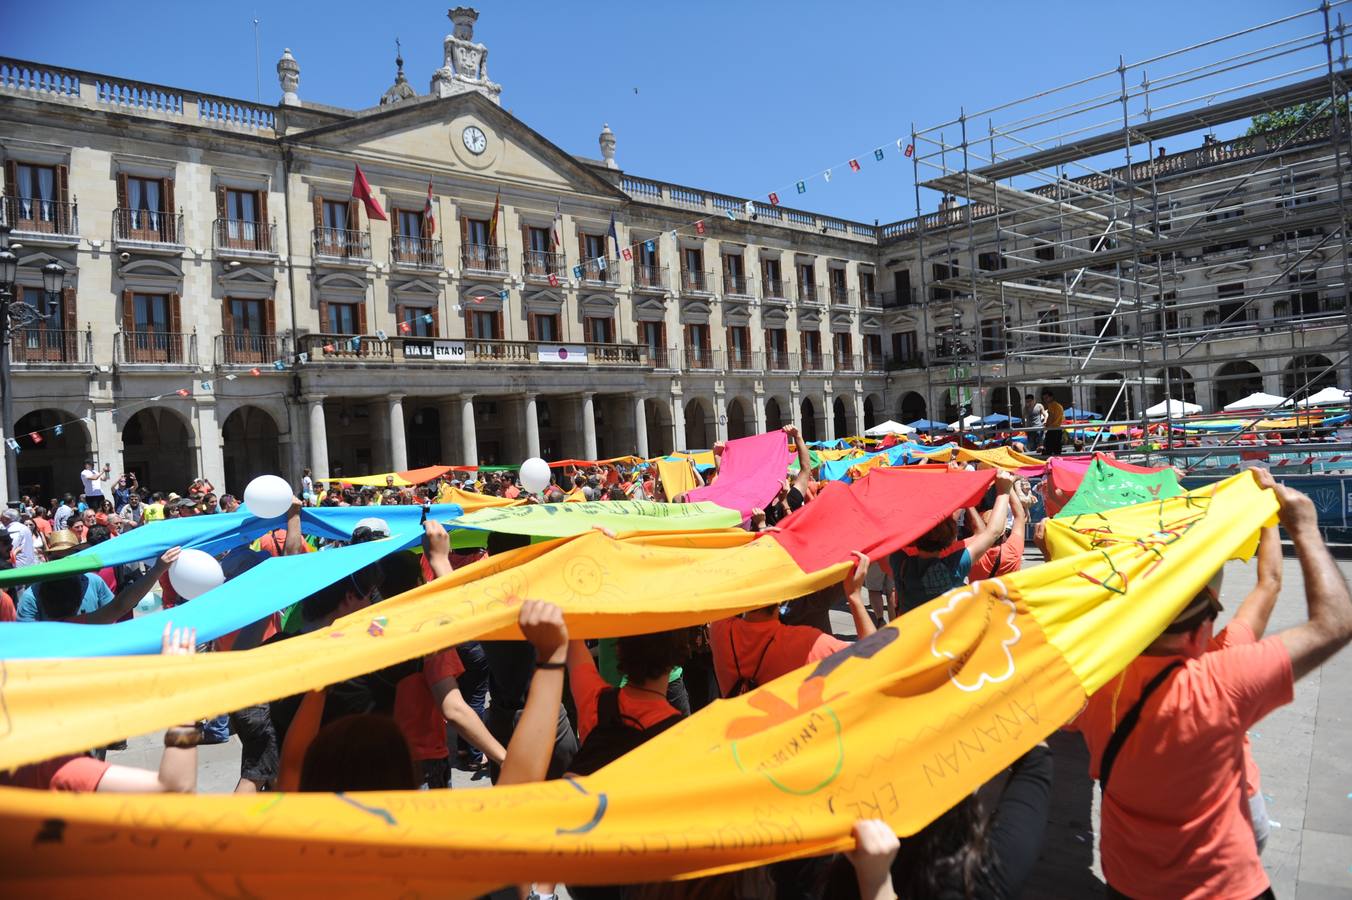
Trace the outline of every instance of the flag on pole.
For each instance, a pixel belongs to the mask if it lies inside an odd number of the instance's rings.
[[[860,165],[856,159],[851,159],[849,162],[849,166],[851,170],[856,172],[860,170]]]
[[[376,197],[359,164],[354,165],[354,178],[351,196],[362,201],[369,218],[388,221],[388,217]]]
[[[429,179],[427,195],[423,212],[423,229],[425,233],[425,237],[430,238],[434,236],[436,232],[436,221],[433,194],[433,189],[431,180]]]
[[[610,219],[607,235],[613,241],[615,254],[619,254],[620,245],[614,212],[612,213]]]
[[[495,197],[495,202],[489,226],[488,238],[490,246],[496,246],[497,229],[500,212],[500,187]]]
[[[705,226],[703,220],[695,221],[695,228],[697,233],[701,235],[705,233]]]
[[[880,161],[884,160],[885,156],[883,149],[880,147],[875,149],[874,154],[876,160]]]
[[[779,195],[775,192],[771,192],[768,196],[768,198],[772,206],[778,206],[780,201]],[[800,188],[803,182],[799,182]],[[800,193],[802,192],[800,189]]]
[[[562,252],[563,244],[563,224],[560,201],[556,201],[556,212],[553,222],[551,233],[551,239],[552,251],[557,253]]]

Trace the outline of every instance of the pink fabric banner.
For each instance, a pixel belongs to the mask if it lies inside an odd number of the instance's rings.
[[[710,485],[690,491],[686,496],[689,502],[708,501],[740,512],[744,519],[749,518],[753,509],[762,508],[774,498],[786,476],[788,465],[794,454],[788,449],[787,438],[783,431],[776,430],[769,433],[728,441],[722,456],[717,479]]]

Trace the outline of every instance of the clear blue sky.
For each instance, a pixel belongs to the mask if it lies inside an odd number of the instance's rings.
[[[753,197],[859,155],[863,173],[837,169],[830,185],[815,180],[805,196],[784,196],[785,203],[855,219],[890,221],[915,214],[911,166],[893,151],[885,164],[872,161],[871,148],[922,127],[953,119],[962,104],[974,110],[1114,67],[1120,53],[1131,61],[1314,6],[1314,0],[1141,0],[1131,3],[1042,2],[817,3],[777,2],[589,3],[483,0],[474,38],[488,45],[490,76],[504,86],[503,106],[567,152],[598,158],[597,136],[604,121],[617,133],[619,163],[634,174]],[[0,35],[2,54],[246,99],[256,96],[253,16],[260,17],[262,99],[273,104],[280,97],[274,67],[283,47],[290,47],[301,65],[301,98],[348,108],[372,106],[394,78],[394,38],[401,38],[409,80],[422,93],[441,60],[441,41],[451,28],[444,3],[380,2],[197,3],[142,0],[114,9],[88,0],[31,0],[12,6]]]

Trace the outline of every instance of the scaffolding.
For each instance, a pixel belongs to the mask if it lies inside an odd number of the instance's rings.
[[[1352,388],[1352,306],[1348,274],[1349,74],[1341,0],[1135,62],[1126,61],[1081,79],[923,129],[912,127],[916,219],[883,227],[883,245],[913,242],[919,261],[918,303],[925,329],[926,409],[933,412],[938,388],[959,412],[1019,414],[1016,386],[1059,386],[1077,407],[1099,411],[1108,421],[1147,423],[1145,409],[1161,398],[1195,401],[1198,383],[1213,382],[1212,397],[1262,380],[1254,362],[1290,356],[1291,377],[1283,376],[1283,392],[1298,398],[1332,382]],[[1245,133],[1251,117],[1298,109],[1303,115],[1284,126]],[[1185,152],[1167,153],[1164,140],[1195,143]],[[1187,370],[1201,362],[1215,369],[1199,379]]]

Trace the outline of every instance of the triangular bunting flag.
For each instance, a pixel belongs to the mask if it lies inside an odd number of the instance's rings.
[[[434,323],[434,317],[429,313],[423,315],[422,318],[425,323],[430,325]]]
[[[644,245],[646,252],[651,253],[655,252],[655,243],[651,240],[647,240]]]
[[[275,361],[273,365],[275,370],[280,371],[284,371],[286,367],[286,361],[280,359]]]
[[[823,175],[825,181],[829,183],[831,180],[831,176],[832,174],[831,169],[826,169]]]
[[[212,383],[209,381],[202,381],[200,386],[203,391],[210,391],[212,388]]]
[[[509,291],[504,289],[505,290],[500,291],[498,295],[501,301],[506,302],[509,298]],[[604,260],[601,261],[604,262]]]
[[[383,341],[387,340],[387,333],[382,329],[377,331],[376,336],[378,340]]]
[[[728,208],[726,212],[727,217],[731,220],[736,220],[736,215],[734,209]]]
[[[748,200],[744,204],[744,211],[747,216],[751,216],[755,215],[755,210],[754,201]]]
[[[334,345],[330,343],[331,344],[325,344],[322,348],[324,352],[328,353],[332,353],[335,349]]]
[[[406,334],[411,332],[411,323],[406,321],[400,322],[398,328],[400,332]]]

